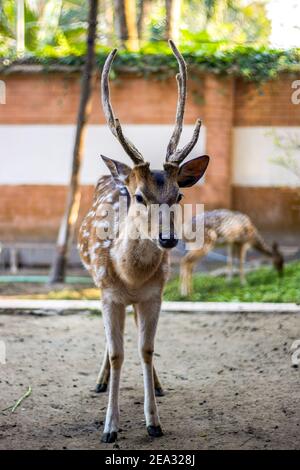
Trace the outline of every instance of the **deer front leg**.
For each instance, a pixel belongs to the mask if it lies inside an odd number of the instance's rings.
[[[154,366],[153,364],[153,372],[154,382],[155,392],[155,396],[162,397],[165,395],[164,391],[161,384]],[[137,309],[135,305],[133,305],[134,315],[134,320],[137,327],[138,327],[138,318]]]
[[[247,243],[243,243],[240,248],[239,259],[239,264],[240,278],[240,282],[242,285],[246,285],[247,283],[245,275],[244,268],[247,252],[249,248],[249,246]]]
[[[192,288],[191,285],[191,273],[192,267],[190,263],[187,263],[185,259],[184,258],[181,262],[180,267],[180,292],[182,296],[186,296],[190,294]]]
[[[106,443],[113,443],[117,438],[117,434],[119,427],[119,390],[121,370],[124,357],[123,335],[124,331],[125,315],[125,306],[120,304],[114,304],[111,300],[107,301],[103,298],[102,305],[103,320],[106,334],[108,353],[110,365],[110,378],[109,397],[103,436],[101,440]]]
[[[201,250],[194,250],[189,252],[185,255],[181,261],[180,266],[180,291],[182,296],[187,296],[193,294],[193,270],[196,263],[203,255]]]
[[[144,382],[144,410],[148,434],[153,437],[159,437],[163,435],[159,419],[155,395],[154,377],[153,370],[153,363],[154,341],[161,305],[161,301],[157,302],[154,301],[150,303],[146,302],[138,304],[137,308],[139,332],[139,351],[142,363]]]

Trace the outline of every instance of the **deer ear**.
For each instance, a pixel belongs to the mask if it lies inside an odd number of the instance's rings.
[[[101,155],[101,157],[104,162],[108,168],[113,178],[124,183],[127,179],[132,170],[130,167],[125,164],[120,162]]]
[[[177,178],[177,180],[179,187],[190,187],[194,185],[204,174],[208,165],[209,161],[209,157],[206,155],[196,158],[185,163],[179,168],[179,172]]]

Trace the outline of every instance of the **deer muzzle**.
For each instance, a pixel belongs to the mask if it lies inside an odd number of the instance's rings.
[[[159,235],[159,243],[161,247],[165,249],[169,249],[173,248],[178,244],[178,240],[174,233],[166,232],[160,232]]]

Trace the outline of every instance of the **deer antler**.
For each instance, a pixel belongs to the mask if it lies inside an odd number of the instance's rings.
[[[114,49],[108,56],[105,62],[102,73],[101,80],[101,87],[102,105],[105,117],[108,125],[112,133],[117,139],[120,143],[125,151],[134,163],[137,164],[144,163],[144,159],[142,155],[135,146],[131,143],[129,139],[124,136],[119,120],[115,118],[112,106],[110,102],[109,78],[109,74],[111,67],[112,63],[117,52],[117,49]]]
[[[182,131],[183,121],[187,90],[187,73],[186,64],[183,57],[172,40],[169,40],[169,45],[173,52],[178,62],[179,68],[179,74],[176,75],[176,79],[178,84],[178,97],[176,115],[175,127],[167,148],[166,161],[172,163],[179,165],[188,155],[192,150],[198,141],[201,125],[201,119],[197,120],[191,141],[181,149],[176,151]]]

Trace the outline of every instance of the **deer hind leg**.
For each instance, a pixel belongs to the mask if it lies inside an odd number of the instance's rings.
[[[153,364],[153,375],[154,379],[155,395],[159,397],[161,397],[165,395],[164,391],[157,374],[155,368]],[[134,312],[134,318],[136,326],[138,327],[138,322],[137,309],[135,305],[133,306]]]
[[[124,346],[123,341],[125,317],[125,306],[120,304],[114,304],[111,300],[107,301],[103,300],[103,319],[105,328],[110,366],[110,378],[109,397],[103,436],[102,437],[102,442],[109,443],[114,442],[117,438],[117,434],[119,427],[119,390],[121,370],[124,358]]]
[[[105,352],[105,353],[101,368],[98,376],[96,385],[95,390],[96,393],[101,393],[106,392],[108,386],[110,374],[110,363],[109,358],[108,347],[106,347]]]
[[[148,302],[139,303],[137,309],[139,333],[139,351],[142,363],[144,382],[144,410],[148,434],[153,437],[159,437],[163,435],[159,419],[155,395],[154,384],[153,362],[154,342],[155,334],[161,306],[161,300],[150,303]]]

